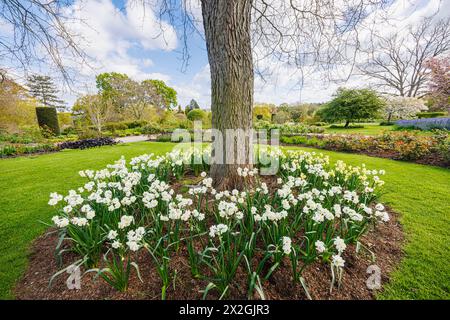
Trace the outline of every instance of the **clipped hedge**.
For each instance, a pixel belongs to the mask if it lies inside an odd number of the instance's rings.
[[[426,118],[431,118],[442,117],[446,116],[446,112],[421,112],[417,114],[417,116],[419,119]]]
[[[57,111],[56,112],[56,108],[48,107],[36,107],[36,113],[39,126],[41,128],[44,130],[50,130],[53,134],[58,135],[60,134],[60,130]]]

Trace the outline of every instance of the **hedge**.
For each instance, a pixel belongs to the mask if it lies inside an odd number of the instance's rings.
[[[446,116],[446,112],[421,112],[417,114],[417,116],[419,119],[426,118],[431,118],[442,117]]]
[[[36,113],[39,126],[40,127],[45,130],[50,130],[53,134],[58,135],[60,134],[60,130],[56,108],[48,107],[36,107]]]

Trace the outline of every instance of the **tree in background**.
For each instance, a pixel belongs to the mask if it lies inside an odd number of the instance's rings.
[[[276,106],[272,104],[260,103],[258,103],[253,106],[253,118],[259,120],[271,121],[272,119],[272,108]]]
[[[19,131],[21,126],[29,126],[36,125],[36,113],[35,109],[37,105],[36,101],[28,95],[27,89],[17,83],[4,73],[0,82],[0,128],[9,132],[14,132]]]
[[[187,114],[187,118],[192,121],[201,121],[205,120],[206,116],[206,114],[203,110],[199,109],[194,109],[188,112],[190,113]]]
[[[156,106],[161,108],[170,109],[178,104],[177,99],[177,94],[176,90],[171,87],[167,86],[164,81],[160,80],[144,80],[141,84],[151,84],[155,91],[155,97],[159,98],[159,102],[154,101],[158,104]]]
[[[385,99],[386,103],[383,109],[383,113],[386,118],[388,123],[390,123],[392,119],[406,119],[416,117],[417,113],[428,110],[427,106],[425,105],[423,100],[416,98],[412,97],[392,96],[386,96]]]
[[[359,121],[372,118],[377,116],[379,112],[383,107],[385,103],[378,95],[375,91],[367,89],[351,89],[340,88],[337,91],[333,100],[326,104],[323,108],[318,111],[318,115],[325,121],[330,122],[345,121],[345,127],[349,126],[350,122]]]
[[[429,86],[430,96],[432,102],[430,108],[432,111],[447,110],[450,112],[450,56],[446,56],[448,57],[430,59],[427,63],[428,68],[431,70]]]
[[[42,106],[47,107],[53,107],[59,110],[64,110],[66,106],[65,105],[64,101],[58,98],[58,93],[59,91],[56,86],[52,80],[50,76],[36,75],[31,75],[27,80],[27,84],[28,90],[30,95],[36,99]]]
[[[168,110],[177,104],[177,92],[172,88],[167,86],[163,81],[157,80],[145,80],[141,82],[134,81],[125,74],[112,72],[110,73],[104,73],[97,75],[96,80],[99,93],[104,100],[112,104],[118,113],[124,116],[130,116],[135,120],[141,120],[146,110],[153,106],[161,110],[165,109]]]
[[[191,111],[195,109],[200,109],[200,107],[196,100],[195,99],[191,99],[190,103],[185,107],[185,113],[186,115]]]
[[[415,26],[409,26],[408,32],[404,34],[396,32],[387,36],[383,35],[375,35],[375,40],[370,43],[370,47],[366,51],[366,60],[358,66],[361,72],[375,80],[380,89],[384,89],[388,92],[393,92],[397,95],[412,97],[422,97],[426,92],[427,82],[429,79],[429,74],[427,62],[431,59],[447,52],[450,48],[450,18],[440,20],[435,23],[432,18],[424,18],[420,23]]]
[[[74,114],[74,115],[86,118],[96,129],[100,133],[102,130],[103,126],[108,120],[114,111],[114,107],[112,101],[107,99],[105,100],[99,93],[94,95],[88,95],[78,98],[74,105],[72,109]]]

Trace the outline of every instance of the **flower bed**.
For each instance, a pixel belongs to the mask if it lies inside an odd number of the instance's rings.
[[[446,167],[450,166],[450,138],[447,132],[442,131],[430,136],[420,135],[416,133],[408,132],[392,132],[377,136],[343,135],[316,135],[312,137],[294,137],[282,136],[280,140],[282,143],[316,147],[334,151],[347,152],[353,152],[399,160],[411,161],[426,164],[436,165]]]
[[[407,128],[415,128],[423,130],[441,129],[445,129],[450,130],[450,118],[423,118],[425,119],[405,120],[400,120],[396,122],[396,125],[400,127]]]
[[[34,154],[51,152],[60,150],[59,148],[53,144],[39,143],[34,143],[20,144],[16,143],[12,144],[7,143],[9,144],[0,145],[0,158],[5,158],[26,155]]]
[[[177,270],[180,256],[184,256],[191,283],[195,282],[195,291],[189,294],[198,298],[246,297],[251,298],[264,298],[274,285],[275,274],[282,274],[288,281],[301,287],[308,298],[311,294],[306,276],[311,265],[319,263],[324,272],[328,269],[327,279],[330,291],[336,291],[345,272],[346,260],[355,261],[355,256],[347,248],[356,246],[356,251],[369,253],[359,241],[375,224],[389,222],[389,215],[383,205],[377,202],[379,188],[384,182],[378,177],[385,172],[349,166],[340,161],[332,166],[326,157],[312,153],[292,152],[285,154],[273,149],[265,157],[280,159],[279,177],[268,177],[257,174],[264,166],[237,169],[245,187],[241,190],[217,191],[212,186],[212,180],[203,171],[209,168],[201,156],[209,157],[197,151],[173,152],[163,157],[145,155],[132,159],[128,164],[122,159],[100,171],[85,170],[79,173],[89,181],[78,190],[71,190],[66,197],[52,192],[49,204],[56,207],[57,213],[52,220],[59,229],[60,238],[58,242],[56,256],[62,259],[72,258],[70,262],[83,268],[87,274],[95,274],[118,291],[126,292],[131,281],[150,281],[141,275],[142,264],[153,266],[160,283],[160,297],[166,298],[168,289],[177,285]],[[63,269],[52,277],[54,281],[67,269]],[[189,178],[185,185],[179,183]]]

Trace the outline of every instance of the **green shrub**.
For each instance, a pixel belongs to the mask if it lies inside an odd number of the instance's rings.
[[[157,124],[151,123],[149,124],[148,124],[141,129],[142,134],[156,134],[164,132],[163,128],[159,125]]]
[[[430,118],[443,117],[447,115],[447,113],[445,112],[421,112],[416,114],[419,119],[426,118]]]
[[[124,130],[128,129],[128,127],[125,123],[119,122],[109,122],[104,125],[104,129],[108,131],[114,132],[120,130]]]
[[[96,130],[94,130],[90,128],[86,128],[78,133],[78,137],[80,140],[85,139],[91,139],[100,137],[102,135]]]
[[[138,128],[146,126],[148,123],[147,121],[143,120],[137,120],[133,121],[130,121],[122,123],[126,126],[125,130],[126,128],[131,129]]]
[[[16,154],[17,152],[16,148],[14,146],[8,145],[4,145],[6,146],[0,147],[0,156],[1,158],[11,156]]]
[[[382,121],[381,123],[380,121],[380,126],[391,126],[396,124],[394,122]]]
[[[42,128],[44,132],[49,131],[55,135],[59,135],[60,134],[60,130],[56,108],[46,107],[36,107],[36,113],[39,126],[40,127]]]
[[[187,115],[187,118],[192,121],[202,121],[205,119],[206,115],[206,114],[203,110],[199,109],[195,109],[190,111],[189,111]]]

